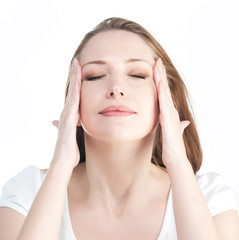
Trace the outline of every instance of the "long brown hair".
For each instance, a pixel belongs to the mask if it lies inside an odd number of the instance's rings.
[[[195,174],[200,169],[202,162],[202,156],[203,156],[200,142],[193,116],[194,116],[187,89],[179,74],[164,50],[154,37],[144,28],[140,25],[132,21],[126,19],[113,17],[105,20],[100,23],[91,31],[87,33],[73,55],[70,65],[72,64],[74,58],[80,59],[81,52],[89,40],[97,34],[101,32],[116,30],[125,30],[136,34],[146,41],[152,49],[157,57],[160,57],[166,69],[167,77],[173,101],[176,108],[179,114],[180,120],[189,120],[190,124],[184,131],[183,138],[186,150],[187,157],[191,164]],[[154,141],[151,162],[159,166],[166,168],[162,160],[162,137],[160,124],[158,124]],[[78,126],[76,136],[80,154],[80,159],[79,163],[85,162],[85,155],[84,132],[82,126]],[[65,94],[65,102],[67,97],[70,78],[70,66],[69,67],[69,72],[68,79],[66,83]]]

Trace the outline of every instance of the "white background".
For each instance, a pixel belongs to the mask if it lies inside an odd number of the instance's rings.
[[[239,9],[238,0],[179,0],[155,1],[151,0],[143,1],[106,1],[40,0],[9,0],[0,2],[0,133],[0,187],[12,176],[30,164],[43,168],[48,168],[53,155],[58,130],[52,125],[52,121],[59,118],[64,105],[64,94],[70,61],[83,36],[103,20],[110,17],[122,17],[138,22],[152,33],[166,51],[183,78],[189,90],[201,142],[204,154],[203,165],[199,173],[214,171],[220,173],[232,188],[239,194],[238,154],[239,144],[239,116],[238,111],[239,95],[238,91],[239,85],[238,69],[239,43],[238,29],[239,17],[238,13]]]

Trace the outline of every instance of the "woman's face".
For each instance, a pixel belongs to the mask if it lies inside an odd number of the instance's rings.
[[[81,52],[80,59],[80,64],[82,68],[82,77],[80,103],[80,117],[82,126],[86,133],[91,136],[98,139],[110,141],[114,140],[119,141],[127,141],[139,139],[144,137],[154,130],[157,125],[159,113],[157,93],[153,77],[153,67],[155,63],[154,53],[144,40],[134,33],[122,30],[111,30],[113,31],[99,33],[90,40]],[[105,116],[99,113],[104,109],[113,105],[123,105],[131,109],[137,113],[126,116]],[[86,64],[93,61],[102,61],[105,63],[94,63]],[[140,59],[143,61],[134,61],[129,59]],[[93,80],[92,77],[100,77]]]

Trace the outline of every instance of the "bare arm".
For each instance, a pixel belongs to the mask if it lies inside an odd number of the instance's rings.
[[[235,240],[239,239],[239,219],[236,210],[228,211],[217,216],[213,218],[210,213],[205,200],[202,192],[188,160],[184,160],[189,164],[182,164],[176,168],[177,167],[169,169],[169,172],[172,185],[173,201],[174,211],[176,223],[178,239],[188,240],[186,239],[202,240],[206,239],[215,240],[219,239],[222,240],[226,239]]]
[[[24,216],[11,208],[5,207],[0,208],[0,239],[3,240],[22,240],[22,239],[26,240],[30,239],[34,240],[43,239],[57,239],[61,221],[63,211],[65,196],[66,191],[68,182],[71,175],[71,169],[66,170],[66,166],[51,165],[46,176],[44,181],[41,186],[29,211],[27,217]]]
[[[20,240],[32,240],[49,239],[53,240],[58,238],[61,221],[64,205],[67,186],[72,172],[71,168],[66,169],[66,166],[55,164],[57,165],[51,165],[34,201],[22,227],[17,239]]]
[[[81,75],[79,63],[77,60],[72,64],[71,73],[71,77],[69,89],[65,106],[61,114],[60,120],[57,124],[58,130],[58,137],[55,149],[54,156],[47,174],[41,187],[34,201],[18,237],[18,240],[36,240],[40,239],[49,240],[56,240],[58,237],[63,212],[66,190],[72,174],[74,167],[78,164],[80,155],[76,139],[76,135],[77,125],[80,119],[79,114]]]
[[[172,186],[173,200],[174,211],[177,230],[178,238],[179,240],[183,239],[184,240],[190,239],[199,240],[207,239],[214,240],[220,239],[216,226],[210,213],[205,200],[198,183],[196,179],[190,164],[186,158],[184,166],[183,164],[177,167],[169,169],[169,173],[171,181]]]
[[[79,112],[81,77],[79,62],[77,61],[72,64],[71,73],[71,78],[66,103],[60,117],[60,121],[55,121],[58,128],[58,135],[53,158],[46,176],[36,196],[26,218],[15,211],[5,208],[1,209],[0,222],[3,222],[11,216],[11,221],[5,222],[4,225],[4,229],[1,228],[0,239],[14,240],[16,235],[18,240],[57,240],[60,228],[64,205],[67,188],[74,168],[79,162],[80,155],[76,139],[76,132],[77,126],[80,121]]]
[[[179,115],[174,105],[167,78],[166,70],[160,57],[155,64],[154,71],[155,81],[158,92],[159,106],[160,109],[159,120],[162,130],[162,159],[168,171],[172,187],[173,203],[178,239],[181,240],[221,240],[228,239],[233,240],[239,239],[238,234],[238,215],[233,214],[226,213],[220,216],[213,218],[211,215],[198,182],[195,176],[191,165],[187,158],[186,150],[183,139],[183,132],[190,122],[186,120],[180,121]],[[230,224],[233,224],[233,230],[229,233]]]
[[[0,239],[3,240],[16,240],[17,236],[17,235],[23,224],[25,219],[25,216],[10,208],[6,207],[0,207]]]
[[[213,217],[214,220],[218,231],[222,240],[226,240],[230,239],[234,240],[239,239],[239,218],[237,210],[232,209],[221,213]]]

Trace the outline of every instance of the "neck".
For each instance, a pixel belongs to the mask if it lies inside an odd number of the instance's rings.
[[[84,179],[87,187],[86,194],[88,201],[101,203],[101,205],[106,207],[107,211],[111,212],[111,214],[118,215],[123,212],[127,205],[130,206],[136,203],[139,205],[143,204],[147,201],[150,194],[150,188],[153,163],[151,163],[152,149],[155,133],[154,131],[142,139],[128,142],[111,142],[103,141],[93,138],[86,134],[85,135],[85,140],[86,158]]]

